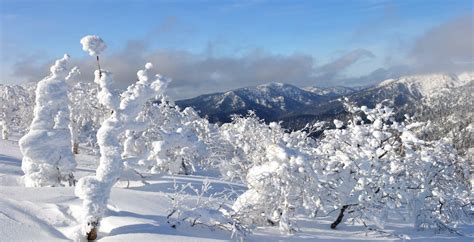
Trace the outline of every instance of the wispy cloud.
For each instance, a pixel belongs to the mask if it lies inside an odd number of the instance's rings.
[[[423,34],[415,43],[408,56],[419,71],[456,71],[468,69],[474,70],[474,13],[469,15],[460,17],[442,24]]]
[[[321,77],[318,79],[334,80],[340,72],[344,70],[355,63],[364,58],[375,58],[375,55],[371,51],[364,49],[356,49],[345,54],[333,61],[322,66],[318,68],[318,75]]]
[[[121,88],[135,82],[137,70],[141,68],[147,61],[153,62],[158,72],[170,77],[174,80],[169,89],[169,94],[177,99],[190,97],[201,94],[227,90],[247,86],[251,86],[274,81],[290,83],[298,86],[321,85],[346,85],[350,86],[367,84],[386,79],[412,73],[472,70],[474,61],[474,14],[454,19],[424,33],[418,38],[410,42],[402,42],[403,49],[409,49],[408,53],[396,53],[397,55],[406,57],[403,62],[387,61],[385,67],[378,68],[365,76],[357,77],[346,76],[346,71],[352,66],[362,61],[371,61],[377,58],[389,58],[385,56],[376,56],[371,50],[362,48],[348,50],[327,63],[321,63],[312,55],[303,53],[285,54],[275,54],[259,48],[225,54],[216,54],[216,50],[221,45],[229,45],[224,41],[210,41],[199,53],[181,49],[155,48],[151,43],[153,34],[165,35],[181,24],[173,17],[169,17],[148,36],[142,39],[128,41],[121,50],[106,55],[101,58],[103,68],[114,72],[117,86]],[[38,81],[46,75],[52,60],[36,55],[31,55],[18,58],[11,71],[18,80]],[[92,81],[92,75],[95,65],[94,59],[89,57],[77,58],[72,57],[72,65],[78,65],[82,72],[81,81]]]
[[[250,86],[275,81],[290,83],[301,86],[318,84],[324,79],[326,86],[328,81],[334,80],[339,73],[362,58],[374,56],[369,50],[358,49],[349,52],[331,62],[321,66],[316,66],[314,57],[306,54],[296,54],[284,55],[272,54],[260,49],[255,49],[238,56],[223,56],[215,57],[205,49],[202,53],[196,54],[188,51],[163,49],[151,50],[149,44],[145,41],[129,41],[121,51],[101,57],[103,68],[114,72],[117,87],[124,87],[136,81],[136,72],[147,61],[154,62],[157,72],[170,77],[174,80],[170,88],[170,94],[176,98],[192,97],[199,94],[226,90],[246,86]],[[19,60],[14,66],[15,75],[32,81],[36,81],[42,78],[47,72],[50,61],[38,63],[38,57],[30,57]],[[93,58],[87,58],[73,59],[72,64],[80,67],[82,75],[82,81],[92,81],[92,75],[95,65]]]

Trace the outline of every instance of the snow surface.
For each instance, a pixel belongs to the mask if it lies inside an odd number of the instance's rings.
[[[22,157],[17,143],[19,136],[11,135],[11,140],[0,140],[0,241],[69,241],[80,222],[81,200],[75,196],[73,187],[45,187],[25,188],[22,180],[21,161]],[[204,227],[192,227],[182,224],[176,228],[172,228],[166,221],[166,217],[170,202],[169,196],[173,187],[173,180],[180,184],[189,183],[200,186],[206,178],[202,176],[164,176],[145,174],[148,185],[143,183],[138,179],[130,179],[129,188],[125,188],[126,181],[119,181],[112,191],[105,217],[99,232],[99,241],[234,241],[227,232],[216,230],[212,231]],[[247,241],[394,241],[403,238],[418,241],[474,241],[474,224],[464,226],[459,229],[464,233],[463,237],[448,233],[436,234],[431,231],[416,231],[412,229],[412,224],[393,217],[385,227],[385,231],[392,232],[396,229],[396,235],[388,235],[375,232],[365,232],[362,225],[341,224],[337,230],[330,230],[329,225],[335,216],[334,212],[330,217],[314,219],[298,217],[299,232],[292,235],[281,235],[277,227],[257,228],[255,232],[247,237]],[[98,164],[98,157],[85,154],[85,150],[80,150],[80,154],[76,156],[78,167],[76,174],[77,178],[93,174]],[[209,178],[213,186],[213,190],[217,191],[230,187],[242,191],[243,186],[235,183],[221,181],[215,178]]]

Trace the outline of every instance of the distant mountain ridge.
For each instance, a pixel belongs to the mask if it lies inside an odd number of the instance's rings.
[[[271,83],[252,87],[241,88],[221,93],[217,93],[199,96],[195,98],[185,100],[181,100],[176,102],[180,107],[192,107],[200,112],[202,116],[207,116],[213,122],[229,122],[231,114],[237,114],[246,115],[249,110],[254,110],[258,116],[269,121],[277,120],[282,116],[291,112],[298,112],[304,109],[332,99],[335,95],[323,95],[304,90],[290,84],[278,83]]]
[[[340,96],[349,94],[355,92],[364,88],[365,87],[346,87],[342,86],[328,87],[325,88],[312,86],[310,87],[306,87],[302,88],[303,90],[311,92],[319,95],[332,96],[337,97],[335,96]]]
[[[267,121],[282,121],[284,126],[291,129],[297,129],[303,127],[306,123],[318,120],[331,120],[335,118],[345,119],[346,114],[342,104],[338,99],[344,96],[359,105],[373,106],[378,103],[388,100],[398,109],[410,113],[413,105],[420,102],[423,98],[434,95],[446,89],[458,87],[468,84],[474,80],[474,72],[466,72],[458,75],[450,74],[434,74],[405,76],[395,79],[390,79],[383,81],[376,85],[364,88],[355,88],[338,86],[329,88],[313,87],[299,88],[290,84],[278,83],[272,83],[251,87],[241,88],[221,93],[207,94],[190,99],[182,100],[175,102],[181,107],[192,107],[198,111],[202,117],[206,117],[212,122],[229,122],[233,114],[246,115],[249,110],[254,110],[259,117]]]

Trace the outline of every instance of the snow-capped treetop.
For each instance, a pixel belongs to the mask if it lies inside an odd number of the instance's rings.
[[[95,76],[94,82],[98,84],[100,88],[100,90],[98,94],[98,98],[99,102],[100,103],[113,110],[117,109],[119,106],[120,101],[120,97],[112,93],[111,86],[113,82],[112,73],[104,70],[101,71],[97,70],[94,72]]]
[[[65,78],[68,73],[67,63],[70,57],[68,54],[64,54],[63,58],[56,60],[54,65],[50,67],[51,75],[52,73],[53,78],[55,77],[62,78],[60,79]]]
[[[73,79],[81,74],[79,68],[76,66],[72,68],[69,72],[65,79],[67,80],[65,81],[68,81],[72,79]]]
[[[98,36],[94,35],[88,35],[79,40],[83,47],[83,50],[89,53],[89,55],[93,56],[97,56],[107,48],[107,46],[103,40]]]

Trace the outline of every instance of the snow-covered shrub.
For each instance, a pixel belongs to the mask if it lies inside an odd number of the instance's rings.
[[[4,120],[0,120],[0,124],[2,137],[3,140],[8,140],[9,134],[9,128],[6,121]]]
[[[95,82],[102,88],[98,94],[99,102],[104,105],[112,111],[111,116],[104,121],[97,134],[97,138],[100,149],[100,163],[95,176],[84,177],[80,179],[76,188],[76,195],[83,200],[83,219],[82,223],[81,234],[89,239],[94,239],[97,237],[98,227],[103,216],[112,187],[120,176],[122,170],[123,162],[121,155],[123,149],[119,138],[128,130],[133,131],[142,131],[147,127],[137,118],[148,100],[162,93],[165,89],[169,81],[159,75],[152,77],[149,73],[152,67],[151,63],[147,63],[144,69],[137,72],[138,81],[134,84],[128,87],[120,96],[111,92],[112,77],[110,72],[97,70],[95,73]]]
[[[223,125],[221,130],[223,138],[232,148],[229,153],[230,159],[221,163],[221,172],[229,178],[241,178],[248,188],[246,192],[239,196],[232,207],[235,213],[245,225],[274,225],[278,224],[282,232],[291,232],[295,230],[292,219],[298,212],[311,213],[321,207],[320,188],[317,177],[318,165],[317,159],[314,155],[315,143],[306,133],[300,131],[288,133],[277,123],[267,124],[251,115],[245,118],[241,117],[235,118],[233,123]]]
[[[393,119],[394,114],[392,109],[378,104],[373,110],[364,106],[360,108],[348,105],[348,110],[355,116],[345,125],[335,120],[337,129],[331,130],[326,130],[318,148],[320,158],[325,167],[322,185],[332,191],[333,206],[339,209],[339,215],[331,227],[335,228],[342,220],[344,216],[362,223],[367,226],[372,225],[382,228],[389,213],[395,209],[402,210],[408,210],[413,217],[417,228],[424,227],[436,227],[440,229],[450,228],[451,223],[460,222],[470,207],[469,197],[470,193],[468,168],[452,148],[443,142],[439,141],[433,143],[420,140],[415,136],[414,130],[423,126],[423,123],[413,123],[397,122]]]
[[[320,204],[319,193],[320,186],[318,184],[317,176],[312,166],[313,158],[293,147],[289,147],[284,144],[269,144],[265,155],[268,161],[260,165],[256,165],[250,169],[247,175],[247,185],[249,189],[239,197],[237,199],[233,206],[234,211],[240,215],[247,224],[265,225],[266,224],[278,224],[281,232],[290,232],[294,231],[296,227],[291,220],[301,210],[312,211],[317,210]]]
[[[209,124],[206,120],[201,118],[190,108],[181,110],[165,98],[162,98],[160,103],[150,103],[148,106],[140,115],[144,120],[148,120],[150,124],[148,129],[142,132],[140,137],[143,137],[140,142],[145,143],[145,147],[149,150],[148,155],[145,159],[141,158],[138,163],[153,173],[157,173],[161,172],[175,174],[190,174],[195,172],[199,166],[201,168],[206,168],[205,162],[208,154],[208,147],[206,143],[204,134],[208,129]],[[130,139],[125,141],[133,142]]]
[[[0,84],[0,120],[4,120],[4,127],[8,127],[6,129],[17,133],[24,134],[28,129],[31,122],[33,118],[33,111],[35,100],[35,90],[36,86],[31,84],[25,85],[14,85],[12,86]]]
[[[395,164],[401,161],[395,150],[401,145],[398,137],[391,126],[396,124],[392,119],[393,112],[390,108],[379,106],[373,110],[364,107],[360,108],[350,107],[348,111],[353,111],[355,117],[346,124],[338,120],[334,121],[336,129],[325,131],[318,147],[318,152],[325,167],[325,180],[323,184],[332,191],[333,200],[331,205],[340,210],[339,216],[330,227],[335,228],[342,220],[343,216],[349,214],[350,219],[356,219],[365,223],[371,222],[382,227],[389,208],[393,208],[401,203],[392,188],[395,182],[391,172]],[[370,122],[367,123],[359,116],[355,112],[362,112]]]
[[[473,214],[474,208],[473,204],[470,199],[471,193],[471,189],[469,167],[469,163],[458,155],[452,144],[446,140],[441,140],[429,142],[413,139],[413,136],[403,135],[402,139],[405,144],[404,149],[406,160],[406,176],[405,181],[408,185],[409,189],[405,191],[400,191],[405,197],[415,228],[420,229],[430,228],[441,231],[446,230],[450,232],[455,232],[458,225],[463,222],[467,222],[471,219],[469,214]]]
[[[211,193],[212,185],[209,179],[205,179],[201,187],[194,187],[191,183],[179,184],[174,181],[174,193],[169,196],[171,203],[167,216],[168,224],[175,228],[185,221],[190,227],[199,226],[207,227],[212,230],[218,229],[230,232],[232,238],[242,239],[250,232],[250,228],[240,220],[240,217],[229,208],[225,203],[233,193]]]
[[[272,129],[256,116],[254,112],[250,112],[247,117],[241,117],[237,116],[233,117],[232,123],[223,124],[220,128],[219,143],[219,148],[213,148],[217,151],[216,155],[219,155],[221,160],[219,168],[223,177],[231,180],[236,179],[245,182],[248,171],[254,166],[262,164],[266,160],[264,156],[267,144],[270,143],[273,135]]]
[[[172,174],[183,174],[187,175],[195,172],[194,161],[197,153],[201,152],[201,150],[205,148],[203,146],[195,134],[186,127],[182,128],[178,128],[175,132],[164,133],[162,136],[162,140],[153,142],[152,158],[156,159],[156,165],[152,168],[152,172],[155,173],[162,171],[168,172]]]
[[[96,84],[79,82],[70,89],[69,98],[71,102],[71,126],[73,145],[73,152],[77,154],[80,142],[95,149],[97,145],[96,135],[101,123],[110,112],[105,106],[100,104],[97,98],[98,89]]]
[[[36,95],[36,99],[34,111],[34,118],[31,124],[29,132],[19,140],[20,149],[23,155],[22,168],[25,174],[24,180],[26,187],[49,186],[57,186],[67,181],[71,186],[74,182],[73,171],[75,170],[76,164],[74,157],[71,150],[71,133],[69,126],[68,87],[66,83],[66,78],[68,75],[67,63],[70,56],[66,55],[61,59],[57,60],[54,65],[50,68],[51,74],[37,84]]]

